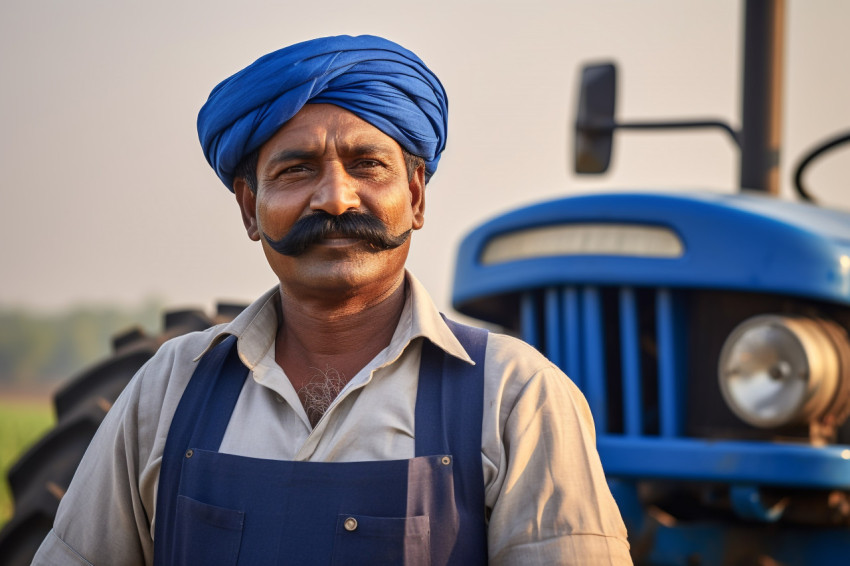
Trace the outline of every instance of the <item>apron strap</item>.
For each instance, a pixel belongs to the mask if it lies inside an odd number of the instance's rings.
[[[190,446],[217,451],[218,444],[212,445],[217,435],[219,444],[248,373],[248,368],[243,365],[238,356],[235,336],[229,336],[201,358],[181,398],[170,426],[161,462],[157,495],[154,540],[154,564],[165,564],[168,554],[162,554],[173,547],[173,529],[168,530],[166,525],[173,525],[175,521],[178,488],[183,460]],[[197,419],[206,414],[206,420],[202,423]],[[228,378],[219,380],[220,374]],[[212,403],[212,407],[207,407],[207,403]]]
[[[415,456],[424,456],[437,454],[480,453],[481,429],[483,415],[484,363],[488,333],[486,330],[461,324],[448,319],[443,315],[445,321],[475,364],[473,365],[449,355],[428,340],[423,341],[415,414]],[[434,407],[444,407],[438,419],[434,414]],[[469,399],[481,399],[481,403],[469,403]]]
[[[449,564],[470,564],[469,556],[487,556],[485,501],[481,445],[484,396],[484,368],[488,331],[454,322],[443,316],[444,320],[475,363],[472,365],[446,353],[427,340],[423,342],[415,415],[415,432],[416,456],[451,454],[454,461],[454,486],[461,531],[465,540],[455,547]],[[434,407],[441,407],[439,414],[435,415]]]

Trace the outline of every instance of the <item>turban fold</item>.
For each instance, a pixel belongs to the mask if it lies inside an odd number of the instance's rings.
[[[426,160],[426,179],[434,173],[446,143],[447,123],[447,96],[439,80],[415,54],[388,40],[373,36],[338,36],[310,40],[281,49],[264,56],[216,86],[198,115],[198,133],[206,158],[224,184],[232,191],[235,169],[244,157],[259,148],[307,103],[329,103],[348,110],[394,139],[405,150]]]

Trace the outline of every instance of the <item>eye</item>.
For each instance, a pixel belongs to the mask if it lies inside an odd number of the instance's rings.
[[[302,182],[311,178],[314,173],[314,168],[309,163],[301,162],[293,163],[282,163],[270,170],[263,178],[270,183],[275,182],[281,184],[288,185]]]
[[[372,159],[362,159],[357,162],[356,166],[363,168],[370,168],[381,167],[384,165],[380,161]]]
[[[298,163],[297,164],[287,165],[281,167],[274,173],[273,177],[280,179],[297,179],[309,174],[312,169],[307,163]]]

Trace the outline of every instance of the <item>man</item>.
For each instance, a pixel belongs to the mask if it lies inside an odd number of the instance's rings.
[[[136,376],[105,419],[60,506],[54,528],[40,549],[36,564],[482,564],[629,564],[627,535],[599,464],[590,412],[578,389],[542,355],[515,339],[461,326],[443,319],[420,284],[404,269],[412,233],[424,225],[425,184],[437,167],[446,139],[447,100],[441,83],[414,54],[385,39],[367,36],[325,38],[298,44],[268,55],[216,86],[199,115],[199,134],[209,163],[236,197],[249,238],[259,242],[279,283],[231,323],[169,341]]]

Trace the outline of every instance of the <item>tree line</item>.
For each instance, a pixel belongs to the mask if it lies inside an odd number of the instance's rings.
[[[104,359],[111,351],[111,340],[116,334],[137,326],[149,333],[159,333],[162,308],[162,302],[152,299],[139,306],[132,308],[96,305],[79,306],[59,313],[42,313],[16,307],[0,307],[0,386],[17,386],[50,384],[69,377],[86,367]]]

